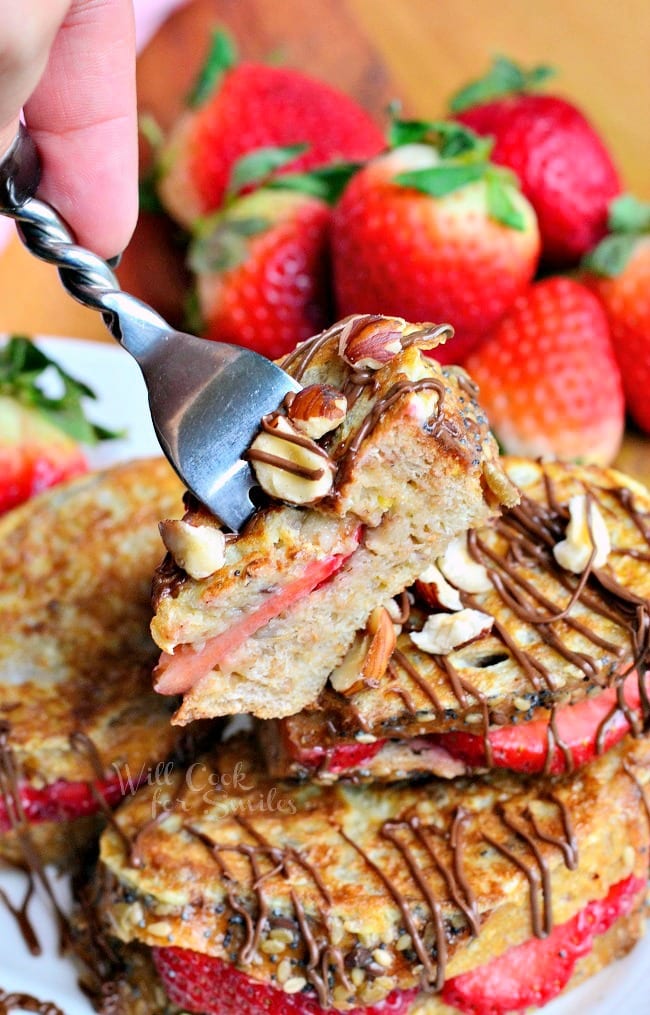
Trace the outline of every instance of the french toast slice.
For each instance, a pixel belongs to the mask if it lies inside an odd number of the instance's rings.
[[[122,941],[150,948],[172,999],[186,1011],[216,1012],[232,1010],[229,992],[237,981],[240,1000],[261,990],[259,1010],[314,1013],[326,1009],[379,1011],[388,997],[388,1010],[433,1015],[471,993],[476,976],[499,988],[498,962],[517,966],[517,955],[528,955],[518,972],[519,997],[534,986],[534,996],[547,1001],[569,983],[580,957],[589,957],[599,937],[612,931],[609,939],[599,943],[585,974],[629,948],[642,932],[650,831],[646,798],[650,767],[650,743],[629,738],[578,773],[565,777],[529,778],[498,772],[471,779],[413,785],[359,787],[341,782],[329,787],[274,781],[263,775],[251,744],[235,737],[163,785],[145,787],[119,808],[116,827],[106,829],[100,844],[101,915],[111,933]],[[547,946],[548,977],[538,968]],[[561,940],[561,975],[553,950]]]
[[[24,862],[24,838],[27,833],[42,860],[67,861],[98,825],[92,817],[133,788],[152,765],[166,758],[180,738],[169,722],[173,704],[151,692],[150,674],[157,653],[149,632],[151,574],[159,557],[158,521],[182,509],[182,487],[164,459],[147,459],[124,464],[68,482],[35,498],[0,518],[0,856],[15,862]]]
[[[475,399],[475,387],[460,368],[442,368],[422,352],[437,343],[444,329],[375,316],[353,317],[301,346],[281,364],[306,387],[263,425],[259,445],[254,441],[250,454],[262,483],[273,494],[238,537],[226,540],[221,557],[205,565],[205,575],[190,562],[189,535],[195,544],[215,539],[216,521],[191,504],[182,529],[166,533],[177,563],[166,561],[156,576],[152,635],[163,652],[156,674],[156,690],[185,696],[174,721],[182,724],[196,718],[242,713],[271,718],[295,713],[316,699],[334,663],[342,657],[375,604],[402,591],[456,534],[493,516],[502,502],[513,503],[516,495],[499,464],[497,448]],[[333,426],[316,440],[308,436],[333,422]]]
[[[532,772],[571,770],[616,743],[630,730],[640,734],[650,723],[649,687],[646,672],[650,651],[650,493],[637,482],[612,469],[505,458],[505,470],[521,491],[521,503],[454,544],[433,569],[429,568],[400,603],[389,605],[384,627],[397,618],[400,633],[370,660],[371,647],[380,637],[361,631],[347,661],[334,672],[316,707],[280,721],[258,725],[272,774],[278,777],[392,779],[430,773],[449,777],[494,765]],[[606,531],[608,551],[592,563],[589,532],[580,532],[581,569],[572,572],[555,558],[556,547],[567,541],[571,515],[583,503],[599,514]],[[447,650],[423,637],[434,622],[453,623],[469,609],[479,613],[478,633]]]

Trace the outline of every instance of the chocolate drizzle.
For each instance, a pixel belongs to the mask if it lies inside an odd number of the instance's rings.
[[[10,724],[5,720],[0,720],[0,796],[4,800],[11,831],[15,834],[28,876],[41,885],[50,904],[57,923],[61,951],[65,950],[71,939],[70,926],[67,918],[60,908],[32,835],[29,822],[25,815],[20,796],[19,775],[13,752],[9,740],[11,729]],[[31,948],[36,935],[31,925],[25,939],[27,946]],[[18,921],[18,926],[23,934],[28,917],[26,909]]]
[[[9,1015],[13,1012],[22,1011],[33,1013],[36,1015],[66,1015],[57,1005],[52,1002],[42,1001],[28,994],[12,992],[8,993],[0,989],[0,1015]]]

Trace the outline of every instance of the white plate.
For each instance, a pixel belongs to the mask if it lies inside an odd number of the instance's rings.
[[[104,465],[131,457],[141,457],[160,452],[149,417],[145,389],[138,367],[128,354],[115,345],[64,339],[43,339],[39,343],[45,351],[96,391],[100,401],[89,405],[88,410],[93,420],[113,428],[127,430],[125,439],[107,443],[91,452],[90,457],[94,465]],[[76,972],[71,962],[61,959],[57,953],[55,927],[47,905],[41,898],[33,898],[30,910],[31,922],[37,928],[44,952],[38,959],[30,956],[12,919],[0,903],[0,987],[7,991],[23,991],[54,1002],[68,1015],[92,1015],[92,1009],[76,985]],[[619,1015],[624,1008],[625,1015],[650,1015],[650,1005],[647,981],[647,970],[650,963],[650,935],[629,956],[607,968],[580,988],[546,1007],[544,1015]],[[22,896],[24,881],[21,875],[8,871],[0,871],[0,885],[16,903]],[[56,880],[56,888],[65,906],[70,901],[65,879]]]

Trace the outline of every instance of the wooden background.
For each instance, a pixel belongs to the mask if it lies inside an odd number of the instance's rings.
[[[553,87],[579,104],[606,137],[629,189],[650,200],[650,3],[646,0],[504,0],[194,0],[169,20],[139,58],[138,83],[141,109],[153,112],[164,128],[172,121],[203,57],[210,28],[218,23],[230,27],[244,56],[258,60],[271,56],[320,76],[351,93],[380,119],[389,100],[399,98],[406,114],[431,118],[443,113],[446,99],[461,83],[485,70],[493,53],[505,53],[528,63],[551,62],[560,71]],[[15,239],[0,257],[0,331],[57,334],[109,340],[98,315],[75,304],[61,289],[55,270],[34,260]],[[170,254],[166,236],[158,220],[143,220],[125,257],[121,284],[157,305],[161,312],[174,316],[183,285],[182,267]],[[650,444],[633,434],[627,440],[620,463],[650,482]]]

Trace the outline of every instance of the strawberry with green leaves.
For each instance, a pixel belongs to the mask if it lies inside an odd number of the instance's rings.
[[[15,335],[0,350],[0,514],[53,485],[87,471],[87,462],[79,443],[93,444],[114,434],[89,422],[83,412],[82,399],[96,397],[87,386],[71,377],[27,338]],[[46,374],[58,385],[59,393],[48,394]]]
[[[372,160],[351,179],[334,211],[332,241],[336,303],[340,317],[352,313],[381,313],[418,321],[450,322],[457,335],[434,353],[442,362],[460,362],[507,310],[532,279],[538,262],[539,236],[535,215],[510,173],[490,163],[491,143],[455,123],[394,122],[391,131],[392,150]]]
[[[328,325],[331,314],[329,243],[332,202],[356,167],[352,164],[342,164],[305,174],[276,175],[295,156],[298,145],[282,149],[269,149],[246,156],[236,163],[226,192],[223,210],[195,224],[196,235],[190,250],[190,266],[195,273],[198,314],[197,329],[207,338],[244,346],[276,359]],[[245,192],[251,184],[258,188],[249,193]]]
[[[643,203],[630,196],[622,196],[611,204],[609,215],[609,234],[582,262],[587,270],[585,280],[602,302],[609,321],[615,354],[621,370],[628,410],[635,421],[644,431],[650,432],[650,203]]]
[[[481,345],[467,360],[465,367],[480,387],[480,399],[496,436],[506,452],[530,457],[551,456],[609,465],[619,451],[624,427],[624,401],[621,377],[613,351],[607,319],[598,299],[583,285],[569,278],[551,277],[534,284],[519,297],[510,311]]]
[[[238,63],[233,47],[227,36],[219,32],[214,35],[211,53],[190,98],[191,109],[179,122],[161,154],[158,172],[160,196],[168,212],[182,224],[189,225],[199,216],[219,208],[222,203],[234,165],[243,155],[259,149],[304,145],[291,164],[291,170],[302,171],[340,160],[362,160],[381,151],[386,146],[383,134],[363,109],[347,96],[328,85],[294,70],[253,63]]]
[[[542,258],[547,264],[559,267],[575,264],[605,233],[608,203],[621,191],[619,175],[606,146],[579,109],[561,97],[536,93],[535,89],[555,72],[544,65],[527,72],[511,61],[499,56],[485,77],[461,89],[451,100],[450,109],[455,118],[480,134],[494,138],[493,161],[509,168],[518,175],[523,192],[536,210],[542,241]]]

